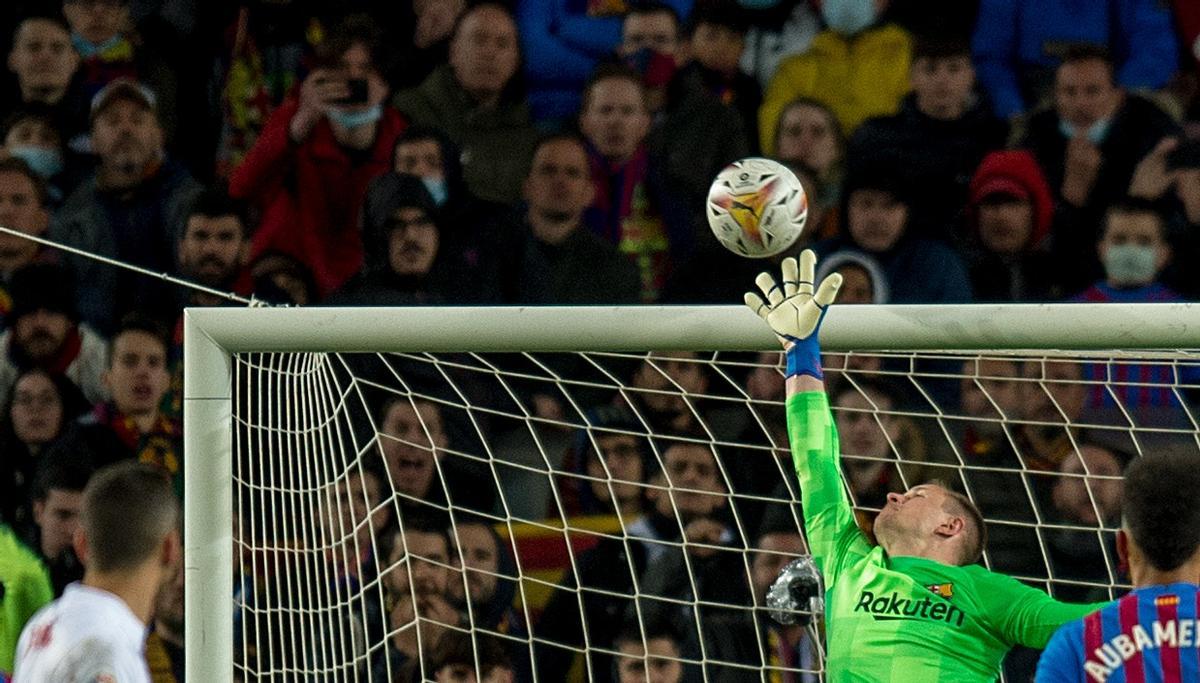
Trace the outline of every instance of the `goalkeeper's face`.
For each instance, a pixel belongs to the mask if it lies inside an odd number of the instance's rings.
[[[915,487],[904,493],[889,493],[886,503],[874,521],[874,531],[879,544],[891,554],[897,548],[921,547],[948,525],[952,525],[955,516],[946,510],[948,494],[944,488],[929,483]]]

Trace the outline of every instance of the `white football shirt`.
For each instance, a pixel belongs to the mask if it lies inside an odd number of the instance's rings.
[[[75,583],[67,587],[62,597],[38,611],[23,628],[17,648],[14,683],[149,683],[150,679],[144,653],[147,628],[120,598],[107,591]]]

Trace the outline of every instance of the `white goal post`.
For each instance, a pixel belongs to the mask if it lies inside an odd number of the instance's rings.
[[[727,351],[778,350],[776,338],[756,316],[742,306],[673,307],[315,308],[190,308],[184,314],[185,558],[185,613],[188,680],[232,681],[234,653],[233,445],[234,354],[289,352],[644,352],[684,350]],[[1053,304],[1049,305],[834,306],[822,328],[822,346],[826,351],[989,350],[1037,349],[1083,351],[1200,349],[1200,304]]]

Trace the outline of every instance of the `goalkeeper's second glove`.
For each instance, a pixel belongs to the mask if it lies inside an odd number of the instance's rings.
[[[781,262],[783,282],[778,284],[770,273],[761,273],[755,281],[763,296],[753,292],[745,293],[745,304],[757,313],[784,342],[787,353],[787,377],[806,374],[821,380],[818,334],[821,322],[828,307],[834,301],[843,278],[837,273],[828,275],[814,291],[816,255],[810,249],[801,253],[799,261],[790,257]]]

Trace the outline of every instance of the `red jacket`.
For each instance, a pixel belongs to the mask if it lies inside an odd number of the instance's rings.
[[[256,143],[231,177],[229,191],[233,197],[253,202],[262,212],[261,225],[253,237],[251,261],[268,251],[279,251],[296,258],[310,268],[322,296],[338,288],[360,270],[363,260],[363,246],[359,221],[361,206],[369,180],[391,169],[393,145],[408,124],[394,108],[385,107],[374,144],[365,161],[356,164],[336,141],[330,124],[323,119],[302,144],[296,145],[289,139],[288,126],[299,105],[296,97],[289,97],[267,120]]]

